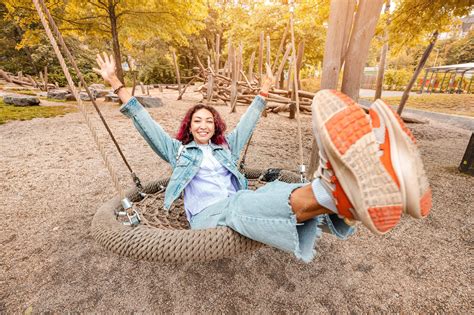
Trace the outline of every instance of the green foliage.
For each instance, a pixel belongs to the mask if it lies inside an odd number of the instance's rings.
[[[473,62],[474,60],[474,31],[471,31],[466,37],[454,42],[446,47],[446,64],[455,64]]]
[[[308,77],[310,78],[301,79],[301,85],[300,89],[305,90],[303,91],[315,92],[320,90],[320,86],[321,80],[320,78],[312,77]]]
[[[8,89],[8,92],[16,92],[14,93],[19,94],[35,96],[37,95],[37,92],[29,90],[17,89]]]
[[[441,33],[450,30],[456,23],[456,17],[460,17],[468,14],[474,7],[474,3],[470,0],[445,0],[441,1],[423,0],[394,0],[396,8],[391,17],[392,20],[389,29],[390,35],[390,45],[393,49],[398,50],[404,47],[418,44],[426,40],[428,35],[437,30]]]
[[[65,115],[65,114],[76,111],[76,109],[72,107],[60,106],[18,106],[8,105],[3,102],[3,100],[0,100],[0,124],[3,124],[9,121],[14,120],[30,120],[34,118],[46,118]]]
[[[389,69],[385,71],[384,78],[384,84],[388,86],[389,89],[393,90],[397,90],[405,87],[408,83],[411,78],[413,73],[412,72],[405,69],[401,69],[397,70],[393,69]]]
[[[231,40],[237,47],[241,42],[243,46],[244,65],[247,65],[251,54],[255,51],[258,57],[259,37],[261,32],[270,36],[271,48],[271,60],[275,59],[279,45],[290,19],[289,6],[280,4],[279,2],[263,1],[252,1],[248,4],[244,4],[236,6],[230,6],[223,11],[222,15],[224,30],[224,36],[227,41]],[[294,21],[295,43],[298,47],[299,42],[304,40],[305,44],[305,52],[302,65],[307,64],[316,65],[323,57],[326,32],[326,28],[324,24],[329,15],[329,1],[317,0],[319,1],[298,1],[295,6]],[[291,43],[291,38],[290,31],[288,33],[286,43]]]

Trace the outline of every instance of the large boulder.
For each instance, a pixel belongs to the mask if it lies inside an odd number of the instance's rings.
[[[114,92],[110,92],[106,95],[105,96],[105,100],[106,102],[110,102],[119,103],[120,101],[120,100],[117,94],[112,93]]]
[[[47,91],[47,98],[55,99],[60,100],[64,100],[64,101],[68,100],[68,96],[73,95],[67,90],[56,89],[52,89]]]
[[[136,99],[145,107],[150,108],[159,107],[164,105],[161,99],[157,97],[151,96],[136,96]]]
[[[13,105],[18,106],[36,106],[40,104],[40,100],[35,96],[24,95],[14,94],[8,94],[10,95],[5,95],[3,98],[4,103]]]
[[[91,93],[96,97],[94,98],[99,98],[104,97],[110,93],[112,91],[104,89],[100,89],[90,88]]]
[[[91,101],[91,99],[87,93],[88,92],[82,91],[79,94],[79,95],[81,99],[81,100],[86,101]],[[91,93],[95,101],[95,99],[96,98],[93,92],[91,90]]]
[[[52,90],[48,90],[47,97],[49,98],[66,101],[74,101],[76,100],[73,94],[67,90],[53,89]],[[91,100],[89,96],[86,91],[82,91],[78,93],[82,101],[89,101]],[[91,91],[92,95],[95,96],[93,91]]]

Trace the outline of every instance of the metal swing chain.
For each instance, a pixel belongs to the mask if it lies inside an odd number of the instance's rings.
[[[76,88],[63,56],[43,13],[44,10],[59,40],[61,45],[65,51],[74,67],[79,77],[101,118],[126,164],[132,174],[135,184],[141,191],[142,187],[138,178],[133,172],[113,136],[98,108],[83,78],[82,74],[79,70],[72,56],[66,46],[63,39],[52,18],[43,0],[33,0],[34,4],[44,28],[57,57],[72,93],[74,95],[88,127],[92,134],[95,142],[100,152],[105,165],[108,170],[114,184],[114,186],[121,200],[122,205],[125,210],[117,213],[120,216],[127,216],[128,220],[125,224],[134,226],[140,223],[140,217],[130,201],[125,195],[120,184],[116,173],[108,158],[104,147],[95,131],[89,116]]]

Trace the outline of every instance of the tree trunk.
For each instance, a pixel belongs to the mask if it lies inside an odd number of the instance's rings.
[[[117,17],[115,12],[115,8],[116,4],[112,3],[114,2],[110,0],[108,2],[108,11],[110,22],[111,27],[112,43],[114,57],[116,65],[116,73],[119,80],[124,84],[124,77],[122,65],[121,60],[121,54],[118,35],[117,21]]]
[[[356,101],[358,100],[359,94],[360,84],[363,71],[368,54],[371,40],[375,32],[375,28],[380,15],[381,9],[383,4],[383,0],[360,0],[355,19],[345,59],[344,71],[341,91]]]
[[[350,1],[342,0],[332,0],[330,6],[329,25],[325,47],[322,70],[321,89],[337,89],[339,74],[343,61],[342,56],[345,52],[345,48],[349,33],[353,23],[347,23],[347,17],[353,15],[355,4],[355,0]],[[308,173],[308,177],[310,180],[314,178],[314,174],[318,165],[319,149],[315,140],[313,138],[312,148]]]
[[[390,18],[387,18],[387,22],[385,28],[383,38],[384,44],[382,48],[380,59],[378,72],[377,75],[376,88],[374,100],[381,98],[383,86],[383,82],[385,69],[386,57],[388,49],[388,28],[390,24]],[[390,0],[387,0],[386,3],[384,11],[385,14],[389,14],[390,4]]]
[[[264,46],[264,33],[262,32],[260,33],[259,48],[259,54],[258,65],[259,83],[260,85],[262,82],[263,62]]]
[[[175,51],[176,50],[172,49],[172,54],[173,62],[175,70],[175,74],[178,87],[178,91],[180,95],[181,93],[181,81],[179,68]],[[178,100],[180,99],[179,97]]]
[[[419,74],[423,68],[438,38],[438,31],[435,31],[432,36],[432,38],[430,42],[420,60],[411,79],[404,92],[400,101],[400,103],[397,110],[397,113],[401,116],[403,110],[407,100],[408,100],[409,94]]]

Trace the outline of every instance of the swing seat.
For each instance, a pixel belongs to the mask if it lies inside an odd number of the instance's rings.
[[[137,207],[142,218],[142,223],[135,227],[127,226],[118,221],[115,212],[121,209],[121,202],[118,196],[108,201],[99,208],[92,221],[92,234],[97,242],[109,250],[120,255],[149,261],[181,263],[189,261],[198,262],[211,261],[258,249],[266,245],[245,237],[227,227],[221,227],[199,230],[191,230],[185,215],[182,199],[176,200],[174,206],[168,212],[162,209],[165,187],[170,179],[162,179],[146,184],[143,191],[148,197],[142,198],[136,188],[129,190],[126,195]],[[279,180],[290,183],[300,182],[300,176],[292,171],[269,169],[245,169],[243,173],[249,181],[249,189],[256,189],[267,181]]]

